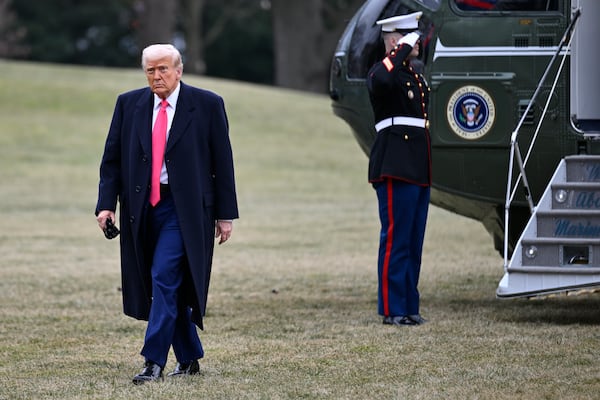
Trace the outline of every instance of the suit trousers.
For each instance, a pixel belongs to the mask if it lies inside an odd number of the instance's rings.
[[[381,228],[378,261],[378,314],[385,316],[405,316],[419,314],[419,297],[418,284],[420,272],[422,251],[430,196],[430,187],[412,184],[398,180],[389,178],[374,184],[378,199]]]
[[[186,265],[184,244],[173,199],[170,193],[161,194],[161,200],[156,206],[150,208],[147,221],[150,246],[154,246],[153,260],[151,268],[152,286],[152,302],[146,331],[144,345],[140,354],[148,361],[152,361],[164,368],[166,364],[170,347],[172,346],[178,363],[187,363],[202,358],[204,353],[195,325],[190,321],[191,309],[184,304],[178,293],[184,278]]]

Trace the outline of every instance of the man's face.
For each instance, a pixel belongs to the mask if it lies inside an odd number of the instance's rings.
[[[182,74],[182,70],[173,66],[173,61],[171,56],[166,56],[154,59],[148,59],[146,62],[145,71],[149,86],[153,92],[161,98],[166,99],[176,88]]]

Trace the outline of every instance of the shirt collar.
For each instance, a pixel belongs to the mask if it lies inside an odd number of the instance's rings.
[[[179,81],[175,89],[167,99],[166,99],[169,104],[174,110],[177,103],[177,102],[180,90],[180,86],[181,84]],[[160,108],[160,104],[163,100],[155,94],[154,95],[154,109]]]

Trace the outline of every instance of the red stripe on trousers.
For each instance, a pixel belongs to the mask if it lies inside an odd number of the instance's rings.
[[[389,283],[388,278],[389,266],[393,242],[394,219],[393,214],[393,179],[387,179],[387,192],[388,214],[388,227],[386,241],[386,248],[383,265],[382,278],[382,291],[384,311],[384,316],[389,316]]]

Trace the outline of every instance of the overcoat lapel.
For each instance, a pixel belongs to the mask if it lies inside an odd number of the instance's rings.
[[[133,129],[138,136],[144,153],[147,154],[152,154],[152,119],[153,95],[149,88],[140,98],[136,104],[133,120],[135,125]]]
[[[175,114],[172,123],[167,143],[166,150],[168,152],[184,134],[192,118],[195,107],[190,97],[190,92],[185,84],[181,82],[180,91]]]

